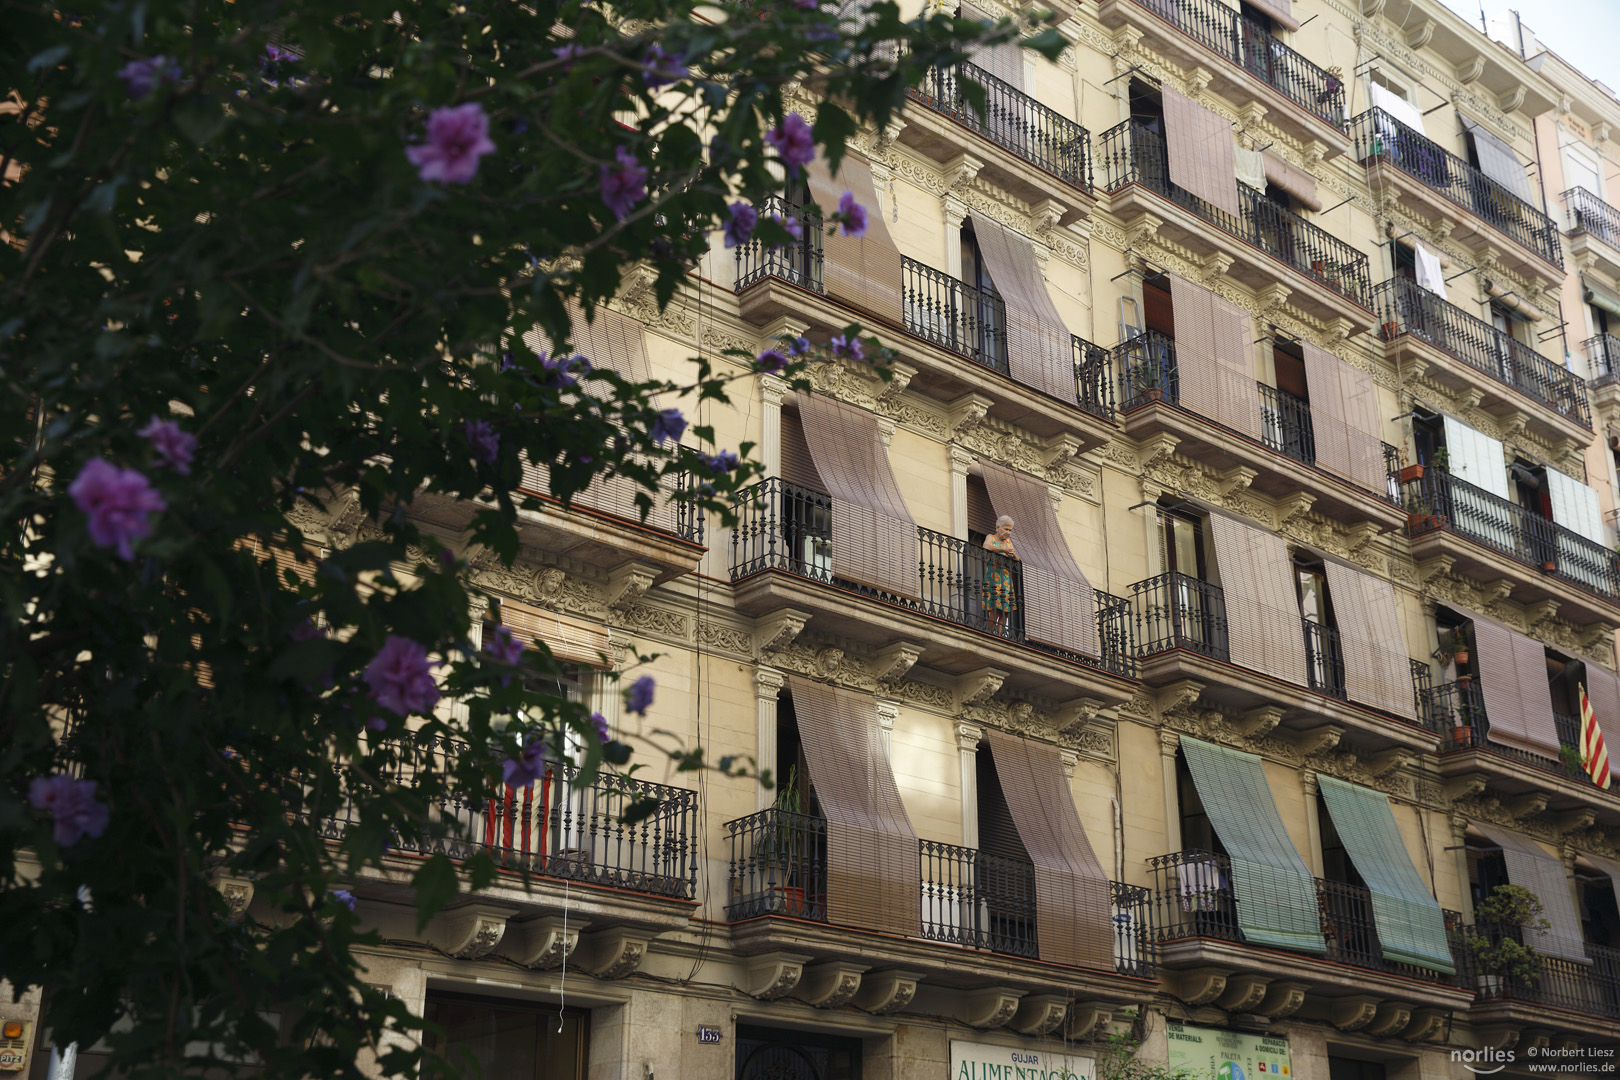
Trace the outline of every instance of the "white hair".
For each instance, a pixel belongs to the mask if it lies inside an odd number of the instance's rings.
[[[1000,515],[996,521],[996,527],[999,530],[1003,523],[1010,525],[1015,525],[1014,519],[1008,515]]]

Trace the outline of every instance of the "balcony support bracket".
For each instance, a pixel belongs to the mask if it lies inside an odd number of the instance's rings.
[[[911,972],[892,970],[865,974],[854,1000],[857,1005],[868,1012],[880,1015],[896,1012],[910,1003],[915,995],[921,975]]]
[[[1380,778],[1411,765],[1415,759],[1415,755],[1406,749],[1396,748],[1376,755],[1366,761],[1365,765],[1372,776]]]
[[[1406,1029],[1400,1034],[1403,1041],[1428,1043],[1441,1041],[1446,1037],[1449,1026],[1448,1020],[1449,1014],[1439,1009],[1417,1009]]]
[[[986,704],[1001,687],[1009,673],[993,667],[982,667],[961,675],[956,681],[960,707]]]
[[[1175,994],[1188,1006],[1202,1006],[1214,1001],[1225,991],[1228,975],[1226,970],[1218,968],[1198,968],[1179,972]]]
[[[657,567],[631,561],[610,573],[606,591],[607,606],[611,611],[620,612],[626,611],[633,607],[656,581],[660,572]]]
[[[813,965],[805,971],[800,983],[798,998],[817,1008],[838,1008],[853,1000],[860,988],[863,974],[867,969],[866,965],[859,965],[841,961],[831,961]]]
[[[561,916],[544,916],[518,924],[512,924],[503,940],[504,948],[501,953],[513,962],[530,969],[545,970],[560,967],[577,949],[581,932],[590,924],[578,918],[565,919]]]
[[[617,928],[587,935],[581,965],[597,978],[611,980],[624,978],[638,969],[644,959],[651,940],[657,935],[651,931]]]
[[[1067,998],[1057,995],[1044,994],[1029,996],[1021,1000],[1017,1011],[1008,1026],[1020,1034],[1036,1037],[1043,1037],[1055,1030],[1063,1023],[1068,1009]]]
[[[1531,792],[1504,803],[1504,810],[1514,821],[1523,821],[1541,814],[1548,806],[1548,794],[1540,792]]]
[[[1332,1000],[1329,1010],[1329,1017],[1334,1026],[1340,1030],[1348,1032],[1361,1030],[1369,1025],[1377,1014],[1379,1003],[1377,998],[1366,995],[1353,995]]]
[[[1478,797],[1485,792],[1489,778],[1483,773],[1471,773],[1449,779],[1444,786],[1444,797],[1448,803],[1454,803],[1462,799]]]
[[[1513,1049],[1517,1044],[1521,1036],[1521,1029],[1516,1026],[1504,1024],[1498,1025],[1479,1026],[1474,1029],[1475,1037],[1481,1048],[1489,1048],[1502,1051]]]
[[[1270,979],[1265,977],[1249,974],[1237,974],[1227,978],[1224,990],[1214,1003],[1217,1007],[1229,1012],[1242,1013],[1253,1013],[1267,995]]]
[[[1064,1027],[1064,1038],[1069,1041],[1082,1042],[1090,1042],[1100,1037],[1112,1023],[1114,1015],[1112,1007],[1095,1003],[1077,1002],[1067,1012]]]
[[[759,618],[756,623],[756,653],[761,656],[788,646],[798,637],[811,618],[810,613],[793,609],[784,609]]]
[[[1323,725],[1300,733],[1297,745],[1303,757],[1309,757],[1313,755],[1326,753],[1336,748],[1345,733],[1345,729],[1337,725]]]
[[[1243,715],[1243,719],[1235,725],[1239,733],[1246,739],[1259,740],[1270,734],[1278,726],[1286,711],[1278,706],[1267,705],[1249,709]],[[1254,1011],[1251,1009],[1242,1009],[1241,1011]]]
[[[1413,1008],[1410,1003],[1398,1001],[1387,1001],[1379,1006],[1373,1018],[1365,1030],[1367,1034],[1380,1039],[1397,1036],[1407,1028],[1411,1020]]]
[[[991,987],[963,993],[957,1017],[967,1026],[983,1029],[1001,1027],[1013,1020],[1018,1011],[1021,999],[1026,992],[1002,987]]]
[[[1296,1013],[1305,1003],[1308,985],[1300,982],[1277,981],[1269,984],[1267,994],[1253,1011],[1274,1020],[1286,1018]]]
[[[891,687],[899,684],[916,663],[925,650],[925,646],[914,643],[901,641],[892,643],[878,650],[874,659],[873,670],[876,680],[880,686]]]
[[[980,394],[967,394],[948,403],[951,440],[959,439],[979,426],[988,414],[989,408],[995,403],[990,399]]]
[[[773,952],[752,958],[747,963],[745,989],[754,997],[761,1000],[776,1000],[793,992],[798,986],[803,976],[805,963],[814,958],[808,955],[783,952]]]
[[[435,918],[428,928],[428,942],[457,959],[477,959],[489,954],[501,943],[507,928],[507,919],[519,910],[510,906],[482,903],[473,903],[447,912]]]

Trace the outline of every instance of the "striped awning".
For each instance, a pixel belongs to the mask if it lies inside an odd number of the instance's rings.
[[[1100,656],[1093,589],[1072,554],[1053,507],[1047,484],[994,463],[982,462],[983,479],[995,514],[1010,516],[1015,523],[1013,542],[1023,564],[1022,610],[1027,637],[1092,657]]]
[[[1219,513],[1211,513],[1209,522],[1226,609],[1231,662],[1301,686],[1308,685],[1308,667],[1292,562],[1286,541],[1281,537]]]
[[[1402,839],[1388,797],[1375,790],[1318,775],[1319,789],[1340,838],[1371,896],[1375,926],[1382,955],[1388,960],[1419,966],[1446,974],[1455,974],[1455,963],[1448,938],[1443,911],[1412,861]]]
[[[823,262],[823,284],[827,294],[898,327],[903,324],[902,259],[885,223],[868,161],[853,151],[844,155],[836,177],[830,173],[826,160],[819,154],[806,171],[810,195],[825,215],[835,212],[846,189],[868,213],[868,227],[862,237],[845,236],[841,228],[822,238]]]
[[[570,616],[502,598],[499,604],[500,621],[525,648],[533,648],[536,640],[543,642],[557,660],[604,670],[612,668],[609,633],[606,628]]]
[[[1005,307],[1009,372],[1016,380],[1065,402],[1074,403],[1077,392],[1072,336],[1051,298],[1031,241],[975,210],[971,213],[975,240]]]
[[[1289,838],[1258,756],[1222,747],[1182,735],[1180,743],[1188,768],[1211,824],[1230,858],[1239,926],[1248,942],[1321,954],[1326,952],[1314,875]]]
[[[1470,825],[1499,847],[1503,856],[1510,882],[1535,894],[1543,908],[1543,916],[1550,926],[1545,934],[1526,933],[1526,943],[1539,952],[1584,964],[1591,963],[1586,950],[1580,919],[1575,906],[1572,889],[1562,860],[1547,853],[1536,841],[1525,835],[1494,825],[1471,821]]]

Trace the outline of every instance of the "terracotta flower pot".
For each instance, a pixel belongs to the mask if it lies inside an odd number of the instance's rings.
[[[1452,735],[1453,745],[1457,747],[1467,747],[1471,745],[1472,741],[1472,729],[1468,726],[1454,726],[1452,729]]]
[[[1453,652],[1453,659],[1460,669],[1468,664],[1471,652],[1467,649],[1460,649]],[[1459,675],[1459,683],[1464,678],[1470,677]]]
[[[1421,464],[1415,464],[1402,467],[1397,477],[1401,483],[1407,483],[1420,480],[1424,473],[1425,466]]]

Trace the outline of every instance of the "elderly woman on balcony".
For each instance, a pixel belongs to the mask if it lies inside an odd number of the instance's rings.
[[[996,522],[996,532],[984,540],[984,549],[1004,558],[986,560],[985,586],[985,606],[990,615],[990,631],[999,635],[1005,634],[1009,615],[1017,609],[1016,587],[1012,569],[1007,560],[1018,561],[1018,555],[1011,539],[1014,522],[1010,516],[1001,515]]]

